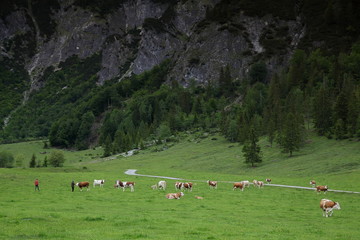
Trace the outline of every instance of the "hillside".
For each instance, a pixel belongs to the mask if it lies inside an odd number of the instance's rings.
[[[1,36],[0,81],[1,85],[0,114],[2,125],[0,132],[0,142],[6,143],[39,139],[49,139],[49,144],[54,147],[81,150],[99,146],[105,147],[104,157],[156,142],[167,141],[181,132],[201,130],[220,133],[230,142],[248,143],[266,135],[269,145],[278,144],[291,155],[305,145],[310,127],[320,136],[341,141],[349,139],[355,141],[360,137],[360,78],[358,71],[360,64],[360,49],[356,10],[359,6],[356,1],[331,1],[327,3],[307,1],[278,1],[274,4],[263,4],[259,1],[232,1],[228,0],[200,1],[160,1],[156,0],[130,1],[108,1],[100,3],[93,1],[54,1],[50,4],[36,1],[6,1],[2,3],[0,25]]]

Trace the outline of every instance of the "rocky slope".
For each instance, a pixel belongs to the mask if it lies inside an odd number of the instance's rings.
[[[172,59],[173,67],[167,80],[175,80],[186,86],[191,79],[204,84],[218,78],[221,67],[230,66],[233,77],[242,77],[254,62],[264,60],[269,71],[276,71],[278,66],[286,64],[292,52],[296,48],[306,31],[300,17],[294,15],[293,19],[286,19],[268,14],[261,16],[249,16],[240,9],[236,9],[236,15],[216,16],[227,3],[221,0],[177,1],[145,0],[124,0],[112,5],[103,5],[99,8],[83,1],[61,0],[50,5],[44,5],[34,0],[29,0],[25,3],[17,3],[6,5],[8,11],[3,11],[0,21],[0,31],[1,61],[11,60],[24,67],[31,78],[30,90],[38,89],[46,80],[42,77],[46,68],[58,69],[60,63],[75,55],[82,59],[89,57],[96,53],[101,54],[101,69],[98,73],[98,85],[110,79],[120,79],[130,74],[140,74],[167,59]],[[275,47],[265,46],[267,38],[274,43]]]

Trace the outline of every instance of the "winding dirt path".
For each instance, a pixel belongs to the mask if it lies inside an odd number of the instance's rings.
[[[206,182],[206,180],[194,180],[179,178],[162,176],[148,175],[141,174],[135,173],[138,171],[135,169],[129,169],[123,173],[125,173],[127,175],[144,177],[157,178],[167,179],[176,180],[182,180],[194,182]],[[266,184],[266,186],[275,187],[293,188],[298,189],[315,190],[315,188],[298,186],[285,185],[275,184]],[[340,190],[336,190],[330,189],[327,191],[334,192],[347,193],[356,194],[360,194],[360,192],[350,191]],[[234,182],[228,181],[219,181],[218,182],[228,183],[232,183]]]

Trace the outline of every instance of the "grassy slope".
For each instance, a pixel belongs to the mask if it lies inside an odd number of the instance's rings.
[[[313,178],[323,184],[328,184],[330,188],[359,191],[359,160],[360,142],[338,141],[313,137],[312,142],[291,158],[279,153],[279,149],[266,147],[267,142],[261,142],[264,153],[264,164],[255,168],[249,168],[244,165],[240,145],[228,143],[218,136],[212,136],[199,142],[191,136],[186,136],[183,141],[165,151],[153,152],[151,148],[131,157],[94,163],[92,157],[99,153],[100,149],[81,152],[66,152],[67,166],[62,169],[0,169],[0,239],[170,239],[357,239],[360,234],[358,223],[360,219],[359,195],[328,192],[325,197],[340,202],[342,209],[335,212],[332,218],[322,218],[318,204],[323,195],[318,195],[312,191],[267,187],[261,190],[251,187],[243,192],[231,191],[231,183],[221,183],[218,190],[209,190],[205,183],[197,181],[192,193],[186,192],[182,200],[171,201],[164,198],[165,192],[151,190],[150,186],[158,180],[140,177],[126,176],[122,173],[129,168],[139,169],[139,173],[204,180],[211,179],[234,181],[247,179],[271,177],[275,183],[281,183],[308,186],[309,180]],[[105,189],[92,189],[88,192],[70,191],[70,183],[72,179],[76,181],[85,180],[91,181],[100,178],[106,178]],[[18,153],[22,153],[30,159],[32,153],[42,152],[42,142],[0,145],[0,151],[13,149]],[[134,193],[113,189],[112,185],[115,179],[136,181],[136,189]],[[41,192],[34,192],[32,183],[35,178],[40,178]],[[174,192],[173,181],[168,180],[168,192]],[[204,200],[194,199],[196,195],[204,196]],[[210,140],[214,137],[218,140]]]

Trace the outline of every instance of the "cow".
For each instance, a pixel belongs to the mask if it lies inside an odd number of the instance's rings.
[[[190,182],[185,182],[187,183],[183,183],[183,189],[187,190],[192,191],[192,186],[194,185]]]
[[[177,190],[181,190],[183,188],[183,184],[185,183],[180,182],[176,182],[175,185],[175,189]]]
[[[183,192],[180,192],[176,193],[170,193],[166,194],[166,198],[169,199],[180,199],[183,195],[184,197],[184,193]]]
[[[264,182],[262,181],[253,180],[254,187],[259,187],[260,188],[264,186]]]
[[[125,188],[130,188],[132,193],[134,190],[135,182],[123,182],[119,180],[116,181],[117,188],[122,188],[124,192],[125,190]]]
[[[272,180],[270,178],[266,178],[267,185],[268,184],[270,184]]]
[[[103,187],[105,182],[105,180],[94,180],[93,185],[94,189],[96,185],[100,185],[98,186]]]
[[[162,181],[164,180],[160,181],[159,181],[157,185],[158,189],[161,190],[159,189],[163,190],[166,190],[166,181]]]
[[[80,189],[81,192],[82,190],[82,188],[87,188],[87,191],[89,191],[89,182],[85,181],[84,182],[80,182],[76,183],[76,187],[77,185]]]
[[[316,185],[316,181],[315,180],[311,180],[309,184],[313,187],[317,186]]]
[[[241,189],[239,190],[243,191],[245,186],[244,185],[242,182],[235,182],[233,185],[233,190],[237,189]]]
[[[247,180],[242,181],[240,182],[243,183],[244,187],[249,187],[250,186],[250,182]]]
[[[217,189],[217,181],[212,181],[208,180],[207,183],[211,189],[212,188]]]
[[[324,185],[318,185],[320,186],[316,186],[316,190],[319,194],[322,190],[324,193],[325,194],[328,190],[328,186],[327,185],[323,186]]]
[[[321,199],[320,203],[320,207],[323,211],[323,216],[330,217],[328,216],[332,216],[333,210],[333,209],[337,209],[340,210],[340,204],[331,200],[327,199]]]

